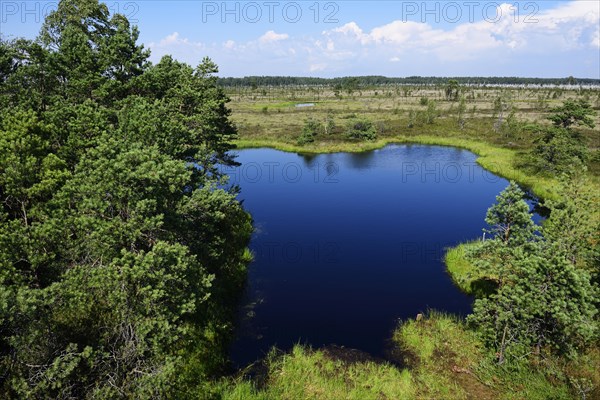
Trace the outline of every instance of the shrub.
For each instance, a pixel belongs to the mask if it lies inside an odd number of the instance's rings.
[[[322,129],[321,125],[318,121],[311,119],[306,120],[303,128],[302,133],[298,139],[298,144],[302,145],[314,142],[315,136],[317,136]]]
[[[366,140],[364,141],[375,140],[377,137],[377,133],[375,128],[372,122],[366,119],[355,119],[348,124],[346,131],[346,137],[353,139]]]

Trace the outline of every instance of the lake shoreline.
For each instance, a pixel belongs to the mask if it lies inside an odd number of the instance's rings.
[[[557,182],[553,179],[534,177],[514,167],[514,161],[517,154],[515,150],[508,149],[469,139],[447,138],[423,135],[417,136],[396,136],[369,142],[338,142],[332,146],[322,142],[318,142],[305,146],[301,146],[288,143],[269,140],[246,140],[242,139],[235,141],[237,149],[269,148],[285,152],[305,154],[358,153],[372,151],[394,144],[409,144],[453,147],[468,150],[478,156],[476,162],[483,168],[497,175],[509,180],[513,180],[529,189],[540,199],[556,199],[557,195],[553,188],[557,186]],[[464,257],[458,257],[462,249],[471,242],[467,241],[456,246],[448,248],[444,256],[444,263],[447,272],[454,283],[465,294],[474,295],[470,288],[471,281],[465,282],[465,275],[471,273],[471,268],[462,272],[454,266],[459,265],[471,265]],[[455,255],[450,263],[449,253]]]
[[[239,139],[233,142],[238,150],[257,148],[269,148],[282,151],[303,154],[327,154],[344,152],[349,153],[358,153],[376,150],[392,144],[411,144],[428,145],[461,148],[472,152],[478,156],[476,162],[485,169],[492,173],[509,180],[513,180],[531,190],[534,195],[541,199],[557,199],[557,194],[554,188],[559,184],[555,179],[531,175],[524,171],[514,166],[517,154],[516,150],[495,146],[485,142],[459,138],[423,135],[415,136],[394,136],[367,142],[352,142],[348,141],[335,143],[317,142],[303,146],[280,141],[275,141],[267,139],[258,140]]]
[[[471,311],[471,297],[457,289],[442,263],[446,249],[462,241],[480,236],[483,227],[482,216],[507,183],[505,179],[493,175],[476,163],[477,155],[471,151],[447,146],[419,145],[389,145],[380,150],[362,154],[352,153],[305,155],[270,148],[246,149],[238,151],[239,170],[231,170],[232,183],[241,185],[241,198],[258,223],[260,233],[253,243],[257,256],[252,279],[253,284],[248,303],[261,305],[262,313],[252,307],[242,312],[241,316],[252,315],[240,332],[258,332],[242,335],[232,348],[232,361],[240,366],[257,358],[250,349],[255,337],[264,342],[277,343],[287,350],[295,339],[276,333],[271,337],[269,332],[299,332],[298,336],[315,346],[332,343],[362,350],[378,356],[386,352],[385,343],[397,318],[410,319],[430,308],[457,315],[468,315]],[[318,335],[313,335],[296,321],[306,317],[300,309],[290,313],[296,316],[293,320],[282,319],[278,324],[286,328],[272,328],[261,316],[279,313],[281,308],[292,311],[298,302],[294,300],[289,305],[277,297],[313,282],[325,282],[339,265],[343,265],[343,279],[336,278],[326,290],[306,297],[302,307],[314,306],[313,299],[332,296],[330,286],[339,289],[341,295],[349,290],[358,290],[362,295],[362,301],[357,299],[356,310],[375,309],[384,316],[371,328],[363,328],[367,332],[383,332],[364,344],[355,339],[333,334],[334,329],[325,330]],[[345,259],[346,250],[359,249],[361,240],[347,232],[363,225],[362,232],[390,231],[374,241],[377,250],[386,250],[378,263],[361,258],[361,252]],[[403,286],[409,277],[416,282],[428,282],[434,289],[413,290],[414,286]],[[369,325],[372,313],[367,311],[365,319],[345,328],[346,333]],[[290,206],[300,214],[301,206],[312,210],[299,220],[288,217]],[[459,181],[453,172],[446,174],[446,166],[453,167],[467,165],[469,170],[462,170]],[[285,231],[311,232],[307,242],[296,234],[286,236]],[[334,308],[325,312],[319,307],[319,312],[331,316],[345,313]],[[293,271],[300,261],[309,267],[300,274]],[[368,279],[354,277],[366,268],[371,272]],[[371,214],[359,218],[359,210],[372,210]],[[455,214],[461,204],[470,204],[461,210],[467,215]],[[330,164],[337,166],[330,177],[326,171]],[[286,260],[290,263],[287,273],[280,268]],[[325,229],[310,231],[319,223],[324,223]],[[305,292],[298,291],[292,298],[303,298]],[[416,167],[418,172],[404,168],[406,163]],[[353,318],[358,321],[362,313],[353,311]],[[427,219],[420,213],[425,211],[434,217]],[[356,215],[352,223],[347,221],[347,215]],[[438,235],[430,235],[435,226],[439,228]],[[336,200],[336,196],[346,197],[348,201]],[[392,297],[397,304],[389,306]],[[270,331],[260,329],[266,326],[271,327]],[[296,255],[291,260],[288,251]],[[404,274],[402,279],[396,279],[398,274]],[[435,199],[445,198],[441,204]],[[379,195],[373,196],[378,187]]]

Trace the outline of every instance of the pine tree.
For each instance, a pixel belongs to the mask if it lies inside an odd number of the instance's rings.
[[[500,287],[497,292],[485,298],[475,300],[473,314],[468,317],[469,323],[476,328],[488,345],[495,349],[500,364],[506,361],[516,362],[531,353],[539,354],[543,351],[561,354],[571,355],[591,342],[597,336],[597,326],[594,320],[597,310],[594,304],[597,293],[597,289],[591,285],[589,276],[585,271],[577,269],[560,255],[550,254],[546,252],[532,254],[520,248],[514,249],[513,266],[506,275],[506,284]]]
[[[250,216],[236,199],[237,192],[223,189],[218,164],[233,164],[230,140],[236,132],[229,118],[228,100],[216,80],[217,66],[207,58],[195,68],[166,58],[154,67],[146,61],[148,54],[137,42],[138,32],[122,15],[109,15],[108,8],[94,0],[63,0],[47,18],[38,42],[18,40],[0,43],[0,304],[0,398],[140,398],[175,397],[184,380],[186,385],[202,385],[202,379],[221,367],[231,324],[232,307],[243,284],[249,256],[247,247],[252,228]]]
[[[512,180],[509,185],[496,199],[496,203],[488,209],[486,216],[485,221],[492,228],[486,231],[491,234],[493,239],[498,240],[507,245],[517,246],[525,243],[531,240],[535,230],[535,225],[532,220],[529,206],[524,199],[524,193],[520,187]]]
[[[534,165],[537,169],[554,174],[567,173],[571,174],[584,171],[589,157],[589,153],[583,136],[575,127],[584,126],[592,129],[594,125],[592,117],[595,113],[590,104],[583,100],[567,100],[562,106],[552,109],[548,119],[554,123],[552,127],[537,127],[539,137],[535,140],[536,144],[531,153]]]
[[[586,269],[595,275],[600,277],[600,214],[596,208],[600,201],[600,195],[594,190],[594,186],[586,176],[576,176],[570,177],[563,174],[558,192],[560,200],[548,200],[543,203],[550,211],[550,218],[544,223],[542,232],[549,246],[554,247],[556,251],[565,256],[573,265]]]
[[[590,343],[597,336],[597,325],[594,319],[597,312],[596,303],[597,289],[592,283],[588,272],[577,268],[566,259],[571,239],[567,239],[565,243],[558,242],[560,234],[553,222],[544,231],[552,232],[545,242],[536,232],[536,227],[532,220],[523,191],[512,181],[509,186],[497,197],[497,202],[488,210],[486,221],[491,227],[492,239],[486,241],[471,254],[479,275],[487,276],[497,282],[497,288],[475,301],[473,312],[467,319],[481,335],[486,343],[495,350],[500,363],[526,358],[529,353],[540,354],[544,351],[572,355]],[[580,222],[568,212],[554,217],[564,228]]]

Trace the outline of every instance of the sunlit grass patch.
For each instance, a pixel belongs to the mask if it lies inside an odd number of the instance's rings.
[[[461,244],[453,248],[448,249],[444,259],[449,275],[453,281],[464,293],[478,297],[492,293],[496,288],[496,282],[488,276],[480,273],[470,259],[468,255],[478,248],[483,243],[480,241],[474,241]]]
[[[408,370],[401,370],[387,363],[378,363],[370,361],[351,363],[329,357],[324,350],[314,350],[300,346],[295,346],[291,353],[282,355],[272,355],[269,359],[269,375],[266,388],[258,390],[248,381],[239,381],[228,390],[222,398],[227,399],[327,399],[335,400],[342,399],[354,399],[358,400],[369,399],[416,399],[416,390],[413,377]]]

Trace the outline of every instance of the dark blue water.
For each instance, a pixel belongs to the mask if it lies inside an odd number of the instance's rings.
[[[231,349],[233,363],[243,366],[264,356],[273,345],[285,350],[299,342],[318,347],[333,344],[359,349],[377,356],[383,355],[389,338],[399,319],[413,318],[429,308],[465,315],[471,311],[472,298],[462,294],[452,283],[443,264],[444,249],[464,241],[481,237],[485,213],[508,182],[477,166],[474,153],[455,148],[415,145],[390,145],[383,149],[364,153],[343,153],[306,156],[267,149],[240,150],[238,160],[243,165],[229,172],[233,182],[243,189],[240,197],[254,218],[256,230],[251,246],[256,258],[249,268],[248,288],[239,323],[237,338]]]

